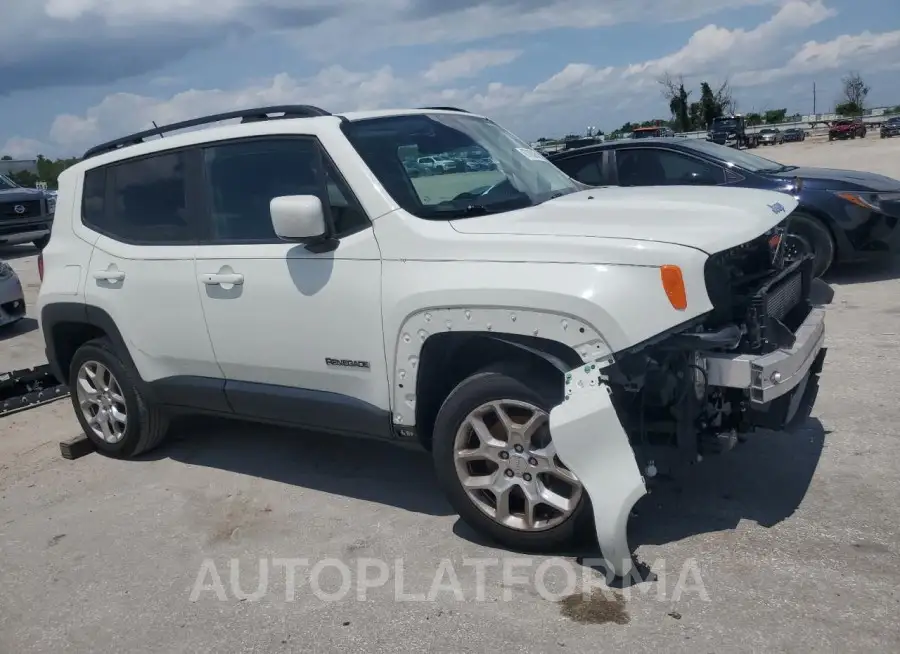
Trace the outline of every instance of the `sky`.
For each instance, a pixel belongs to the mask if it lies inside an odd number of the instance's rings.
[[[731,83],[741,113],[786,107],[790,112],[812,112],[814,83],[817,111],[830,111],[841,95],[841,77],[858,70],[871,88],[868,106],[900,105],[900,0],[0,0],[0,154],[16,158],[76,156],[97,143],[159,124],[241,108],[292,103],[314,104],[335,113],[359,109],[453,105],[490,117],[527,140],[584,132],[590,126],[609,132],[625,122],[669,117],[659,80],[662,75],[682,76],[696,99],[701,81]]]

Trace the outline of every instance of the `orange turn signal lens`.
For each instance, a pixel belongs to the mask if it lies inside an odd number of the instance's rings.
[[[862,208],[871,210],[876,208],[864,199],[858,195],[853,193],[842,192],[836,194],[840,197],[845,200],[853,204]]]
[[[677,310],[682,311],[687,308],[687,300],[685,287],[681,268],[675,265],[663,265],[660,270],[662,285],[671,304]]]

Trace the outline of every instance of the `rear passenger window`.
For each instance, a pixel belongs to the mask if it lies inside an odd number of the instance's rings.
[[[213,146],[203,149],[208,202],[211,212],[210,240],[214,243],[281,242],[273,230],[269,208],[271,200],[276,197],[290,195],[316,195],[322,199],[325,210],[330,211],[337,236],[349,234],[368,225],[368,220],[341,181],[331,164],[319,155],[318,144],[310,139],[266,139]],[[326,188],[322,189],[318,169],[321,160]]]
[[[85,176],[83,196],[83,220],[86,225],[114,239],[137,244],[169,244],[190,243],[194,241],[187,209],[184,154],[180,153],[166,153],[160,155],[114,164],[106,168],[88,171]]]
[[[596,154],[584,155],[561,160],[556,165],[564,172],[572,178],[587,185],[595,186],[599,186],[603,184],[603,180],[600,165],[601,152]]]
[[[82,196],[82,214],[84,224],[99,231],[106,231],[105,216],[105,201],[107,172],[105,168],[91,169],[85,172]]]

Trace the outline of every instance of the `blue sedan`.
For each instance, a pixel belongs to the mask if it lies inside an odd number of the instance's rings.
[[[814,272],[819,277],[834,264],[862,261],[897,252],[900,247],[900,181],[884,176],[866,172],[783,165],[747,152],[699,139],[646,139],[604,143],[552,154],[547,157],[569,176],[591,186],[721,185],[776,190],[795,196],[800,204],[790,217],[788,230],[800,238],[815,255]]]

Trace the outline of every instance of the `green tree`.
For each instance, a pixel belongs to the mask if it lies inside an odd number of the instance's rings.
[[[840,104],[846,108],[856,108],[858,114],[862,114],[866,98],[870,90],[869,86],[865,83],[861,76],[858,72],[850,72],[842,78],[842,89],[845,102]],[[840,113],[836,108],[836,113]]]
[[[835,107],[835,113],[842,116],[855,116],[862,113],[862,108],[854,102],[848,101],[837,104]]]
[[[767,124],[775,124],[783,122],[785,118],[787,111],[786,107],[781,109],[766,110],[764,117]]]
[[[36,186],[37,182],[41,181],[39,177],[30,171],[24,170],[10,172],[9,175],[10,179],[20,186],[32,188]]]
[[[763,115],[754,112],[746,114],[745,119],[748,126],[760,126],[763,122]]]
[[[730,88],[727,81],[714,91],[712,86],[706,81],[701,83],[700,92],[700,99],[696,102],[688,102],[692,91],[687,90],[681,77],[676,80],[666,73],[659,81],[663,88],[662,92],[669,105],[674,129],[681,132],[703,129],[709,127],[715,118],[733,112],[734,104]]]

